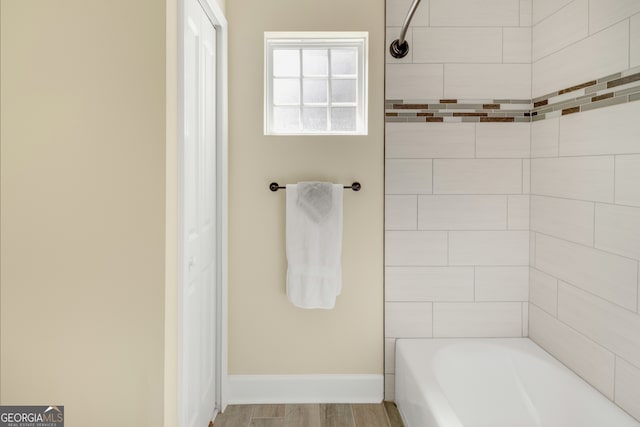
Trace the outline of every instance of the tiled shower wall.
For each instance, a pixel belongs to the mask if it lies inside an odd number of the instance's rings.
[[[422,0],[407,37],[411,47],[409,56],[399,61],[387,55],[386,198],[385,286],[386,292],[385,359],[386,399],[393,399],[394,381],[394,345],[397,338],[461,337],[519,337],[527,334],[529,242],[529,176],[530,124],[523,111],[530,112],[531,90],[531,3],[526,0]],[[396,38],[411,0],[387,0],[387,42]],[[409,104],[413,111],[401,108],[395,104]],[[514,115],[525,122],[516,122]]]
[[[636,418],[640,419],[640,314],[638,310],[640,243],[640,90],[640,0],[533,0],[533,97],[544,117],[534,116],[532,127],[531,195],[532,264],[530,282],[529,330],[531,338]],[[555,99],[573,99],[572,104],[559,109],[544,105],[547,93],[579,84],[587,87],[556,95]],[[581,102],[596,94],[600,108],[591,110]],[[612,75],[607,83],[597,80]]]
[[[640,281],[640,2],[636,0],[502,0],[423,0],[408,36],[413,51],[401,62],[387,56],[386,225],[386,399],[393,399],[394,342],[397,337],[445,337],[518,336],[526,334],[627,411],[640,420]],[[395,37],[411,0],[387,0],[388,43]],[[523,272],[530,263],[529,279]]]

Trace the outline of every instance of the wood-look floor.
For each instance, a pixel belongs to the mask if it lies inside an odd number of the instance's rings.
[[[287,404],[265,405],[229,405],[224,413],[217,416],[214,427],[404,427],[395,404],[390,401],[383,404]]]

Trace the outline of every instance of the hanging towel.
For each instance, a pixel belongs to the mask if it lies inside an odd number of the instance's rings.
[[[334,307],[336,298],[340,294],[341,288],[342,203],[343,197],[343,185],[320,182],[299,182],[301,183],[286,185],[286,251],[288,263],[287,280],[287,296],[291,303],[297,307],[330,309]]]

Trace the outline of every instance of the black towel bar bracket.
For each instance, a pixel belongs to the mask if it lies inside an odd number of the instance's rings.
[[[277,182],[274,182],[270,183],[269,188],[272,192],[276,192],[280,189],[284,189],[287,187],[285,186],[280,186]],[[345,189],[351,189],[354,191],[360,191],[361,189],[361,184],[358,182],[354,182],[349,186],[344,186]]]

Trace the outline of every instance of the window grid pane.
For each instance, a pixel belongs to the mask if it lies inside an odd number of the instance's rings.
[[[303,77],[328,77],[328,49],[308,49],[303,49]]]
[[[328,79],[324,78],[314,78],[316,79],[304,78],[303,83],[304,96],[303,103],[305,105],[320,105],[325,106],[329,103],[328,90]]]
[[[300,105],[300,79],[286,78],[274,78],[273,83],[273,102],[274,106],[291,105]]]
[[[273,49],[273,73],[274,77],[297,77],[300,75],[299,60],[299,50],[289,49]]]
[[[347,133],[362,132],[363,115],[365,106],[361,104],[364,100],[360,93],[364,71],[358,55],[364,55],[362,47],[344,46],[330,46],[330,40],[327,45],[309,48],[304,46],[274,47],[270,50],[271,74],[270,80],[269,121],[271,130],[282,134],[311,133]]]

